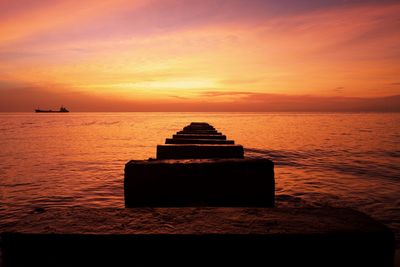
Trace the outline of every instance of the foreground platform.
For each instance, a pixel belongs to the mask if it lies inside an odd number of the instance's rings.
[[[88,209],[78,208],[42,210],[38,213],[31,213],[16,223],[1,229],[2,252],[5,266],[114,266],[118,265],[131,266],[153,266],[161,264],[167,266],[323,266],[392,266],[395,246],[393,233],[386,227],[362,213],[347,209],[325,208],[304,208],[298,209],[282,208],[185,208]]]

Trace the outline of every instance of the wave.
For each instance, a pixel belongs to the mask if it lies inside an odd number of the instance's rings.
[[[93,125],[113,125],[118,124],[121,122],[119,121],[113,121],[109,122],[105,121],[92,121],[90,122],[85,122],[80,125],[82,125],[86,126]]]
[[[360,177],[376,178],[399,180],[400,166],[399,162],[400,152],[396,150],[390,151],[357,151],[341,150],[331,151],[318,149],[303,151],[277,150],[273,150],[253,148],[247,148],[245,151],[247,157],[261,158],[268,158],[274,161],[275,165],[279,166],[288,167],[300,168],[304,170],[323,172],[334,172],[344,174],[348,174]]]

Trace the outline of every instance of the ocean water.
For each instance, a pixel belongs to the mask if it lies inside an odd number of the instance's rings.
[[[11,223],[27,212],[38,207],[62,206],[111,207],[123,207],[123,175],[124,165],[128,160],[155,157],[155,147],[191,121],[207,121],[235,141],[245,147],[246,156],[271,158],[275,163],[277,206],[330,206],[350,207],[364,212],[386,224],[394,230],[399,241],[400,233],[400,113],[395,114],[361,113],[357,114],[341,113],[78,113],[62,114],[0,113],[0,225]]]

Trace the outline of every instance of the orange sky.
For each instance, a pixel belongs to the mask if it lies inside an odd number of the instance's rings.
[[[337,1],[329,0],[269,1],[171,0],[155,1],[109,0],[101,1],[45,0],[41,1],[17,0],[0,0],[0,111],[29,111],[36,107],[53,108],[63,104],[75,110],[120,110],[172,110],[193,110],[233,110],[252,110],[256,104],[259,111],[275,105],[281,110],[290,109],[294,101],[300,110],[316,101],[315,105],[338,98],[349,99],[369,98],[374,99],[400,94],[400,3],[396,1]]]

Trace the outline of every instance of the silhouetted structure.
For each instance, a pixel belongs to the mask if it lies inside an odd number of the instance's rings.
[[[131,161],[125,167],[125,206],[130,207],[188,207],[192,206],[249,207],[272,207],[274,203],[274,179],[273,164],[270,160],[260,159],[187,159],[183,160],[165,160]]]
[[[35,112],[38,113],[67,113],[70,111],[68,110],[64,107],[62,105],[58,111],[56,110],[57,111],[51,110],[46,110],[36,109]]]
[[[166,138],[166,144],[157,146],[157,158],[153,160],[136,160],[128,162],[125,167],[125,177],[124,181],[125,203],[126,207],[168,207],[203,206],[270,207],[274,206],[275,187],[274,182],[274,167],[273,162],[267,159],[244,159],[244,153],[243,146],[234,144],[233,140],[226,140],[226,136],[219,132],[212,126],[206,123],[191,123],[176,134],[170,139]]]

